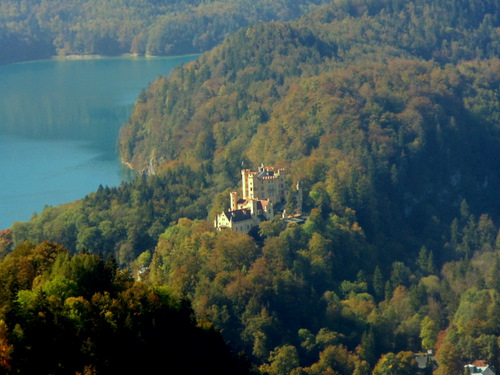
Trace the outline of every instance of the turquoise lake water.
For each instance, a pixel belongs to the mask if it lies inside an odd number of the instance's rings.
[[[160,75],[167,75],[176,66],[193,60],[197,56],[182,56],[167,58],[111,58],[80,60],[48,60],[0,66],[0,229],[9,228],[14,221],[27,221],[34,212],[40,213],[45,205],[56,205],[76,200],[97,189],[100,184],[104,186],[118,186],[124,178],[124,172],[116,152],[116,143],[120,126],[126,121],[132,110],[134,102],[141,90]]]

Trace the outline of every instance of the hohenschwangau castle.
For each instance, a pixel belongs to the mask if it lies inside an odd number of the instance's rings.
[[[285,181],[285,169],[279,169],[275,170],[273,167],[265,167],[261,165],[257,172],[246,169],[241,170],[242,182],[242,195],[240,198],[237,192],[230,192],[230,209],[221,213],[215,218],[214,225],[218,230],[227,229],[231,229],[240,232],[247,233],[254,227],[258,226],[261,221],[269,220],[273,220],[275,213],[275,205],[281,206],[285,203],[287,194],[289,189]],[[302,196],[300,186],[301,185],[297,184],[297,190],[292,193],[296,196],[295,200],[296,206],[295,210],[300,212],[302,204]]]

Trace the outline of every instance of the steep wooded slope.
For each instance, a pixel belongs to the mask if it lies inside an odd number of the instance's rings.
[[[330,70],[370,61],[388,61],[399,58],[434,59],[439,63],[455,63],[469,59],[499,56],[500,46],[496,37],[500,27],[498,3],[490,2],[476,8],[467,1],[454,1],[453,13],[446,7],[424,0],[416,2],[355,2],[334,2],[293,24],[266,24],[236,33],[225,43],[204,56],[198,61],[180,69],[168,80],[156,83],[154,88],[139,98],[136,112],[123,132],[120,145],[123,158],[138,170],[148,168],[150,159],[160,164],[183,156],[193,150],[193,134],[207,137],[202,154],[206,160],[219,147],[239,138],[246,138],[256,130],[256,122],[265,123],[270,117],[272,107],[289,88],[289,82]],[[226,133],[224,142],[214,143],[210,138],[217,137],[217,133]],[[146,95],[155,97],[146,103]],[[186,135],[178,134],[181,126]],[[466,18],[463,14],[463,8],[468,11]]]
[[[294,180],[302,180],[307,192],[325,191],[328,204],[311,199],[306,203],[311,207],[325,204],[331,210],[354,209],[368,234],[408,235],[400,228],[391,233],[392,223],[407,223],[411,231],[420,233],[433,215],[445,222],[453,217],[450,207],[457,207],[464,198],[481,212],[486,209],[496,212],[498,206],[492,202],[498,182],[498,76],[497,43],[493,36],[498,30],[498,5],[492,2],[479,11],[466,2],[454,2],[472,12],[466,19],[460,11],[452,12],[431,2],[402,2],[397,10],[393,4],[366,2],[345,8],[344,2],[330,4],[292,24],[271,23],[239,31],[223,44],[194,62],[175,71],[172,77],[160,79],[139,97],[132,117],[122,130],[120,144],[121,157],[136,169],[160,172],[178,163],[203,166],[212,172],[213,182],[222,191],[233,181],[242,162],[247,165],[272,164],[290,168]],[[492,56],[483,62],[460,62],[462,57]],[[433,13],[423,24],[416,22],[419,15]],[[454,45],[459,54],[449,54],[446,45]],[[432,55],[450,64],[424,60]],[[476,43],[471,35],[484,35],[482,43]],[[433,32],[434,38],[423,35],[430,26]],[[448,27],[449,40],[439,33]],[[423,39],[441,40],[425,44]],[[385,38],[375,43],[381,33]]]

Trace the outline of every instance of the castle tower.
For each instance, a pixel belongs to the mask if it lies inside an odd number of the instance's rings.
[[[234,211],[238,209],[237,205],[238,199],[238,192],[235,191],[230,193],[230,208],[233,212]]]
[[[246,200],[250,198],[249,196],[248,177],[250,170],[246,169],[242,169],[244,170],[241,170],[242,178],[242,197],[245,201]]]
[[[242,178],[242,197],[244,200],[255,199],[268,199],[275,203],[281,202],[285,201],[285,185],[286,187],[285,178],[285,173],[284,169],[280,169],[276,170],[272,167],[265,167],[261,165],[257,172],[253,172],[248,169],[241,170]]]

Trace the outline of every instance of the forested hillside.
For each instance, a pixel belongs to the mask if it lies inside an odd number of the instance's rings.
[[[128,273],[118,270],[112,256],[105,262],[100,256],[83,253],[71,256],[62,246],[45,242],[36,246],[26,243],[19,246],[0,262],[0,370],[2,374],[126,374],[158,372],[161,368],[168,373],[172,368],[181,369],[185,373],[199,373],[207,371],[224,374],[249,373],[248,364],[231,353],[219,334],[211,329],[198,327],[188,303],[173,296],[167,287],[149,286],[132,280]]]
[[[56,55],[86,55],[91,54],[114,55],[129,53],[144,55],[175,55],[204,52],[224,40],[227,34],[256,23],[274,20],[284,21],[296,18],[326,1],[322,0],[287,0],[278,2],[267,0],[258,0],[250,2],[241,0],[213,0],[209,1],[191,0],[35,0],[5,0],[0,3],[0,63],[49,57]]]
[[[134,116],[124,129],[120,145],[124,160],[131,163],[135,169],[141,170],[149,166],[151,159],[160,163],[182,157],[193,150],[193,144],[198,140],[190,136],[192,128],[206,126],[206,143],[207,159],[223,146],[237,139],[245,139],[256,130],[256,123],[266,123],[272,114],[273,104],[282,101],[282,96],[288,92],[292,83],[308,76],[364,63],[378,61],[385,63],[400,59],[430,59],[443,69],[446,63],[455,64],[473,59],[498,57],[500,50],[498,35],[500,23],[498,16],[500,5],[493,1],[479,8],[466,1],[455,1],[455,13],[430,1],[410,2],[400,1],[384,8],[379,5],[373,10],[371,4],[385,3],[365,1],[354,7],[353,2],[345,1],[339,5],[331,4],[293,24],[266,24],[236,33],[224,44],[188,66],[181,68],[168,80],[156,82],[151,91],[140,96]],[[222,143],[217,139],[218,133],[225,133],[223,126],[231,128]],[[189,129],[183,135],[176,131],[181,127]],[[402,10],[390,10],[398,3]],[[352,5],[343,12],[343,3]],[[154,93],[154,100],[145,100]],[[177,137],[184,137],[179,143]]]
[[[196,61],[176,69],[170,77],[158,79],[140,94],[131,117],[120,133],[119,148],[124,162],[143,174],[135,181],[116,188],[100,188],[97,192],[69,205],[48,208],[28,223],[18,223],[0,236],[3,251],[27,239],[35,243],[46,239],[64,244],[73,252],[84,251],[116,255],[119,263],[151,285],[168,287],[173,294],[190,299],[196,317],[205,324],[213,324],[236,351],[245,352],[256,370],[267,374],[417,374],[414,353],[433,349],[438,366],[434,374],[462,374],[464,364],[480,359],[500,368],[500,207],[497,193],[500,189],[500,4],[495,1],[371,0],[339,1],[328,4],[291,23],[272,22],[242,29]],[[285,224],[280,220],[262,223],[254,235],[213,231],[212,215],[228,207],[228,192],[238,188],[241,165],[254,169],[262,163],[286,168],[290,186],[300,180],[304,193],[305,225]],[[433,370],[430,362],[425,374]]]

